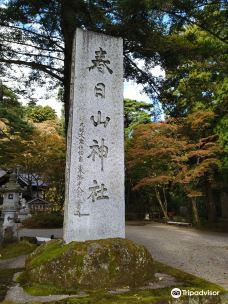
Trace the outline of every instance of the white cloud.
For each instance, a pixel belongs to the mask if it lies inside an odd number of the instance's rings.
[[[143,92],[143,86],[139,84],[137,84],[133,81],[131,80],[129,81],[125,81],[124,84],[124,98],[132,99],[134,100],[141,101],[150,102],[150,99],[148,95]]]
[[[124,98],[127,98],[140,101],[150,102],[150,98],[149,97],[144,91],[143,93],[143,85],[137,83],[131,80],[129,81],[125,81],[124,84]],[[165,71],[160,68],[162,67],[158,66],[156,66],[150,70],[151,74],[156,77],[162,76],[160,77],[165,77]],[[142,69],[144,64],[143,60],[141,60],[137,62],[138,66]]]
[[[7,6],[5,4],[1,3],[3,1],[0,1],[0,8],[6,8]]]

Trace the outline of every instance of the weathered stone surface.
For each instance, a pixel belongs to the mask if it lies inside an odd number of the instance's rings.
[[[49,284],[65,291],[104,289],[122,288],[128,286],[133,287],[142,286],[147,283],[153,281],[154,277],[154,270],[152,257],[144,247],[125,239],[117,238],[115,239],[110,239],[94,241],[78,242],[73,242],[69,244],[65,244],[60,240],[54,240],[42,245],[34,251],[26,261],[25,271],[22,275],[20,280],[24,283],[37,284]]]
[[[66,179],[66,191],[64,225],[64,239],[67,243],[73,241],[80,241],[120,237],[125,237],[124,198],[124,153],[123,120],[123,54],[122,39],[77,29],[74,43],[71,88],[71,103],[68,133]]]

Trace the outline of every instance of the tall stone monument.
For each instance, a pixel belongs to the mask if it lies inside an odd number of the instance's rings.
[[[124,158],[123,107],[123,52],[122,39],[77,29],[74,42],[71,84],[71,103],[68,135],[66,177],[66,193],[64,223],[64,242],[93,240],[120,237],[125,237],[124,186]]]

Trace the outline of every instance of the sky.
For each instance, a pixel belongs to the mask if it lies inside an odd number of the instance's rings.
[[[151,101],[148,95],[143,92],[143,86],[139,84],[137,84],[131,80],[129,81],[124,81],[124,91],[123,95],[125,99],[126,98],[140,101],[144,101],[150,103]],[[42,88],[40,87],[35,90],[34,97],[37,101],[37,105],[41,105],[43,106],[48,105],[52,107],[56,112],[59,117],[61,116],[62,103],[61,102],[57,100],[56,95],[57,97],[57,90],[52,92],[54,93],[50,97],[46,99],[42,97],[46,94],[46,88],[44,87]],[[151,70],[151,73],[155,76],[160,76],[160,75],[164,77],[165,73],[164,72],[160,67],[161,66],[157,66]],[[22,103],[26,105],[26,99],[21,98]]]

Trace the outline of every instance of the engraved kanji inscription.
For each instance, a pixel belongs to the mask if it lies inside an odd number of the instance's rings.
[[[102,83],[97,83],[95,87],[94,88],[94,92],[96,97],[106,98],[105,97],[105,85]]]
[[[80,217],[84,216],[88,216],[91,214],[85,213],[81,213],[80,210],[78,210],[73,214],[76,216]]]
[[[84,191],[81,187],[81,182],[78,182],[77,185],[76,192],[78,197],[81,197],[84,192]]]
[[[79,163],[77,168],[76,179],[77,183],[76,184],[76,195],[78,200],[77,207],[80,213],[82,195],[83,195],[84,192],[82,182],[84,179],[85,171],[84,173],[83,164],[84,147],[85,137],[84,138],[85,130],[85,126],[83,122],[81,122],[79,126],[78,135],[79,142],[78,149],[78,159]]]
[[[82,176],[86,173],[83,171],[83,168],[81,164],[78,166],[78,170],[77,179],[80,180],[84,179],[84,176]]]
[[[101,171],[103,171],[103,168],[104,158],[107,158],[108,152],[108,147],[104,145],[104,139],[102,138],[100,147],[97,140],[93,140],[94,144],[95,145],[91,145],[90,148],[92,150],[90,154],[87,158],[92,158],[93,161],[95,161],[96,155],[101,159]]]
[[[99,126],[97,125],[102,125],[102,123],[105,128],[108,124],[110,120],[110,117],[106,117],[106,118],[103,122],[101,119],[101,111],[98,111],[97,118],[97,120],[95,120],[94,116],[91,116],[90,119],[95,127]]]
[[[93,64],[93,65],[89,67],[88,66],[89,70],[96,68],[97,68],[99,72],[104,73],[105,67],[111,75],[113,72],[108,66],[110,63],[110,61],[105,58],[107,53],[107,52],[100,47],[98,51],[95,51],[95,59],[91,60]]]
[[[91,198],[93,203],[94,202],[97,200],[105,199],[109,199],[109,197],[110,196],[106,195],[107,189],[103,183],[100,184],[102,185],[98,185],[98,182],[95,180],[93,180],[93,182],[94,186],[90,187],[89,186],[89,191],[91,192],[88,198],[88,199]]]

